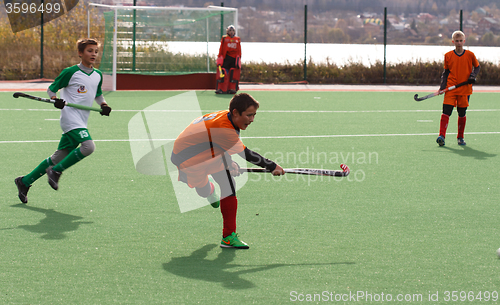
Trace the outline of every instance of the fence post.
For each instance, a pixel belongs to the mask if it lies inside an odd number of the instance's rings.
[[[305,5],[304,8],[304,46],[305,50],[304,59],[304,80],[307,80],[307,5]]]
[[[463,10],[460,10],[460,31],[463,31]]]
[[[221,36],[220,38],[221,40],[224,34],[224,15],[222,11],[221,12],[221,25],[220,36]],[[220,7],[224,7],[224,3],[222,1]],[[235,26],[237,26],[236,24]]]
[[[41,14],[41,34],[40,38],[41,42],[40,49],[40,78],[44,78],[44,68],[43,70],[44,64],[44,59],[43,55],[44,51],[44,26],[43,9],[42,9]],[[42,8],[43,8],[45,7],[44,4],[44,0],[42,0],[41,3]]]
[[[384,54],[383,73],[383,79],[385,85],[387,81],[386,72],[386,56],[387,38],[387,7],[384,7]]]
[[[136,69],[136,9],[134,9],[133,12],[133,40],[132,51],[133,55],[132,62],[132,71],[135,71]],[[136,6],[136,0],[133,1],[133,6]]]

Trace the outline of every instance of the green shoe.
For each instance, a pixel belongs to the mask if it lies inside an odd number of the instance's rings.
[[[234,232],[232,234],[224,238],[222,238],[221,242],[220,247],[225,248],[230,248],[245,249],[249,249],[249,245],[239,239],[238,235]]]
[[[208,178],[210,183],[211,182],[214,186],[214,190],[213,193],[206,199],[209,201],[213,208],[218,208],[220,204],[220,199],[216,192],[215,187],[217,185],[213,178],[210,175]]]

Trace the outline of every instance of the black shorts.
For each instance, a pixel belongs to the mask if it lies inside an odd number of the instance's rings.
[[[222,66],[222,68],[226,69],[226,70],[228,73],[231,68],[236,68],[236,58],[228,56],[227,55],[224,59]]]

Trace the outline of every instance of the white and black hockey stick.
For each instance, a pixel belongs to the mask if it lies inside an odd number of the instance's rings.
[[[285,173],[295,174],[312,175],[328,176],[341,177],[345,177],[349,175],[350,171],[349,167],[344,164],[339,165],[343,170],[335,170],[313,169],[298,168],[290,169],[284,169]],[[249,172],[266,173],[271,172],[264,168],[239,168],[240,173]]]
[[[419,102],[420,101],[440,95],[465,85],[473,83],[469,80],[464,82],[463,82],[453,86],[451,86],[442,90],[440,90],[436,92],[425,96],[420,98],[419,99],[418,94],[415,94],[414,97],[415,101]]]
[[[54,104],[55,100],[47,98],[45,98],[34,96],[20,92],[15,92],[13,95],[14,98],[18,98],[21,97],[38,101]],[[100,113],[102,110],[101,108],[85,106],[83,105],[76,104],[65,102],[65,106],[67,106],[79,109],[95,111]]]

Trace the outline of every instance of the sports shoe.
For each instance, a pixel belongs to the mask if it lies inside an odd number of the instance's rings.
[[[214,92],[217,94],[221,94],[225,93],[221,90],[219,89]]]
[[[22,180],[24,176],[20,176],[15,179],[15,183],[18,189],[18,196],[22,203],[26,204],[28,202],[27,195],[28,191],[31,186],[26,186],[22,181]]]
[[[458,145],[465,146],[466,144],[466,143],[463,138],[457,138],[457,141]]]
[[[218,208],[220,205],[220,198],[217,193],[215,188],[216,184],[214,180],[211,176],[208,177],[210,184],[211,182],[214,187],[214,190],[212,194],[206,198],[209,201],[213,208]]]
[[[48,181],[49,185],[55,190],[58,190],[58,181],[60,177],[62,174],[62,172],[55,171],[51,168],[48,168],[46,171],[48,177]]]
[[[444,146],[445,144],[445,138],[441,135],[436,139],[436,143],[437,142],[439,146]]]
[[[222,238],[221,242],[220,247],[225,248],[230,248],[245,249],[249,249],[249,245],[239,239],[238,235],[234,231],[232,234],[224,238]]]

